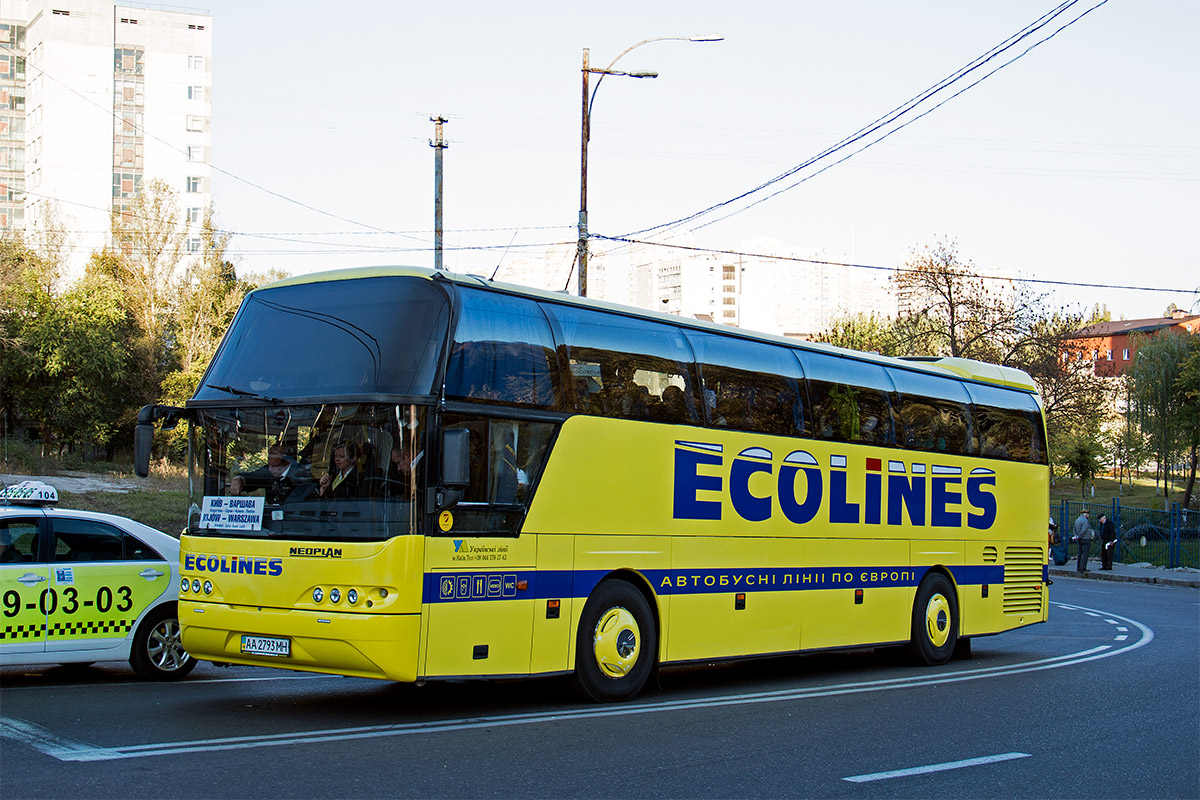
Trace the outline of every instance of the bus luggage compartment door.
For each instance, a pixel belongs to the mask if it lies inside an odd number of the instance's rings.
[[[528,589],[536,555],[536,542],[532,537],[518,538],[504,537],[452,538],[431,537],[427,542],[424,609],[428,620],[423,673],[427,678],[497,675],[525,675],[529,674],[534,606],[533,592]]]

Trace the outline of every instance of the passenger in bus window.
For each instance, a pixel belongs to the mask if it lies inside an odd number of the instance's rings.
[[[663,389],[661,397],[662,403],[662,414],[664,421],[676,423],[685,423],[690,421],[690,416],[687,407],[686,397],[682,389],[675,385],[668,385]]]
[[[311,483],[311,478],[298,462],[294,454],[289,452],[282,444],[276,443],[269,446],[267,464],[252,470],[235,475],[229,484],[229,494],[236,496],[264,489],[267,504],[280,504],[289,499],[298,499],[304,492],[302,488]]]
[[[336,445],[333,451],[333,458],[335,470],[334,474],[327,473],[321,477],[319,495],[325,498],[352,498],[359,496],[359,476],[356,467],[359,451],[358,445],[353,441],[342,441]]]
[[[415,465],[420,461],[422,454],[413,455],[398,441],[391,449],[386,478],[386,488],[387,496],[393,499],[409,499],[413,495],[415,483]]]

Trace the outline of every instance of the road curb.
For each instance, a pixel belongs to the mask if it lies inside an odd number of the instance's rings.
[[[1097,574],[1098,570],[1090,570],[1085,573],[1080,573],[1073,569],[1050,569],[1049,574],[1053,577],[1067,577],[1114,582],[1130,582],[1186,588],[1200,588],[1200,580],[1196,579],[1178,578],[1156,575],[1133,575],[1101,573]]]

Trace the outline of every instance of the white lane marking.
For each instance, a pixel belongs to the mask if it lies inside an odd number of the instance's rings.
[[[316,730],[288,733],[134,745],[123,747],[99,747],[60,739],[30,723],[0,717],[0,735],[22,741],[34,749],[63,761],[104,761],[187,753],[206,752],[385,737],[559,722],[571,720],[626,716],[687,710],[803,700],[862,693],[948,684],[1025,673],[1074,665],[1129,652],[1150,643],[1154,637],[1152,629],[1132,619],[1117,617],[1141,630],[1143,635],[1135,642],[1114,649],[1113,645],[1101,645],[1078,652],[1005,667],[990,667],[929,676],[918,676],[847,683],[803,689],[792,689],[612,707],[566,709],[560,711],[460,718],[429,722]]]
[[[1105,619],[1104,621],[1109,624],[1117,625],[1118,624],[1116,620],[1112,619]]]
[[[1031,754],[1015,752],[963,760],[870,774],[846,777],[842,780],[858,783],[862,783],[893,778],[924,774],[1002,762],[1031,756]]]
[[[1124,641],[1128,639],[1128,636],[1125,634],[1120,634],[1122,635],[1117,635],[1114,640],[1117,641]]]
[[[1118,625],[1116,629],[1117,631],[1122,632],[1126,632],[1128,631],[1128,627]]]

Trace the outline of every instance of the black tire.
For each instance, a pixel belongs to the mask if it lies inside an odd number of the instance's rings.
[[[956,592],[950,580],[940,573],[930,572],[922,582],[917,591],[912,614],[911,639],[908,648],[911,657],[919,664],[934,666],[948,662],[954,653],[958,638],[959,624]]]
[[[154,610],[145,618],[135,634],[129,661],[133,669],[142,677],[149,680],[170,681],[182,679],[194,669],[197,661],[182,648],[180,631],[175,604],[161,606]]]
[[[579,624],[573,685],[579,694],[595,702],[611,702],[631,699],[641,691],[652,672],[657,652],[657,631],[654,616],[644,595],[628,582],[613,579],[600,584],[586,603]]]

